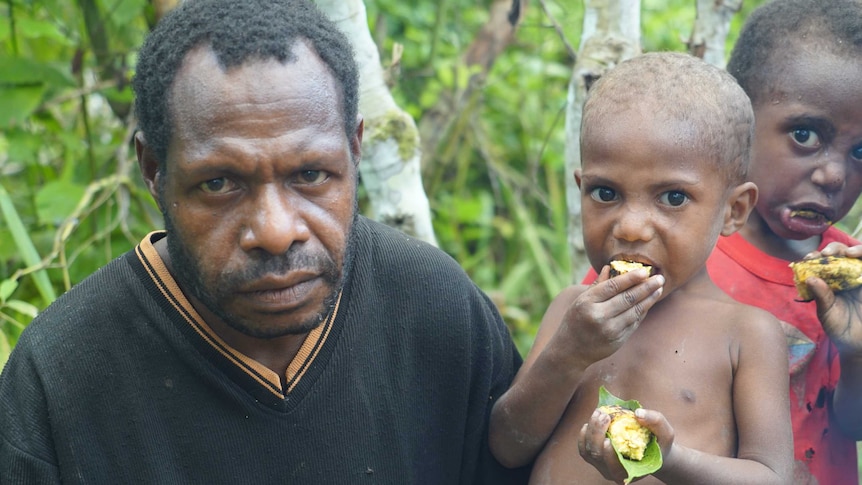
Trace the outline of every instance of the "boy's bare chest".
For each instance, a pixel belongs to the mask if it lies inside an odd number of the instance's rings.
[[[700,422],[707,416],[714,423],[725,421],[724,417],[732,421],[732,396],[733,368],[732,357],[734,338],[718,326],[698,322],[693,314],[690,321],[664,322],[650,321],[638,328],[621,348],[611,356],[590,366],[586,371],[576,391],[571,410],[584,417],[589,416],[597,401],[599,387],[603,386],[622,399],[636,399],[645,407],[660,411],[683,429]]]

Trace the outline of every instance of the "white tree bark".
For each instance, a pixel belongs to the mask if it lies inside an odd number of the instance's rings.
[[[565,129],[566,140],[565,145],[566,193],[569,218],[568,238],[572,259],[573,281],[580,281],[590,266],[584,251],[581,216],[580,193],[574,179],[574,172],[580,165],[580,129],[583,103],[589,86],[605,72],[620,62],[640,53],[640,0],[585,0],[584,23],[578,56],[568,88]]]
[[[365,6],[363,0],[315,0],[316,4],[333,20],[352,42],[360,72],[360,92],[359,109],[365,120],[362,161],[360,165],[362,180],[368,194],[371,212],[370,217],[437,246],[432,224],[429,203],[422,183],[420,167],[421,156],[418,130],[412,117],[397,106],[386,84],[377,48],[369,31]]]
[[[726,62],[725,46],[733,15],[741,9],[743,0],[696,0],[696,17],[691,37],[688,43],[688,49],[690,54],[703,58],[706,62],[724,69]]]

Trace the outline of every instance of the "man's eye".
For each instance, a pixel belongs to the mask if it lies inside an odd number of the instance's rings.
[[[851,157],[856,160],[858,161],[862,161],[862,145],[856,147],[851,150]]]
[[[688,201],[688,197],[683,192],[677,191],[668,191],[661,195],[660,200],[663,204],[669,205],[674,207],[678,207],[682,205]]]
[[[820,146],[820,137],[815,131],[803,128],[798,128],[791,131],[790,134],[794,141],[794,142],[803,147],[808,148],[815,148]]]
[[[203,191],[207,193],[216,194],[223,193],[227,191],[229,187],[229,181],[224,177],[221,177],[209,180],[202,183],[200,186]]]
[[[609,188],[605,187],[600,187],[593,189],[590,193],[590,195],[594,200],[602,202],[608,202],[612,201],[616,199],[616,195],[615,191]]]
[[[306,170],[301,172],[300,171],[298,178],[301,183],[310,185],[322,183],[324,181],[329,177],[326,172],[318,170]]]

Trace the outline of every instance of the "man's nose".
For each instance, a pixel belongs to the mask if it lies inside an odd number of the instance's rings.
[[[274,255],[285,253],[296,242],[305,242],[310,236],[310,230],[301,209],[302,202],[300,197],[292,196],[288,188],[269,185],[262,188],[249,207],[249,212],[246,225],[241,236],[241,247],[246,252],[258,249]]]

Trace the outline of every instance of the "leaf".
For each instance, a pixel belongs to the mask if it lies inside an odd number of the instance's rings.
[[[32,319],[36,317],[38,313],[38,308],[30,303],[19,300],[11,300],[7,302],[6,301],[5,306],[31,318]]]
[[[4,217],[22,258],[28,266],[36,266],[41,263],[41,259],[29,235],[29,233],[17,212],[5,188],[0,183],[0,214]],[[43,269],[39,269],[32,274],[34,282],[46,305],[47,306],[56,299],[56,294],[48,277],[47,272]]]
[[[125,0],[121,2],[110,2],[108,13],[113,24],[121,28],[126,27],[131,23],[142,15],[142,11],[148,3],[144,0]]]
[[[36,206],[38,218],[41,223],[51,225],[59,225],[75,208],[79,200],[84,196],[86,189],[85,187],[66,181],[56,180],[45,184],[38,191],[36,195]]]
[[[45,38],[64,45],[74,45],[74,41],[68,36],[63,34],[58,27],[52,22],[25,17],[19,17],[16,21],[16,32],[24,38]]]
[[[28,87],[34,85],[47,85],[59,87],[73,87],[75,83],[68,73],[48,63],[21,57],[12,57],[0,56],[0,86],[11,86],[22,85]]]
[[[14,292],[18,288],[18,284],[17,280],[12,279],[8,279],[0,282],[0,302],[5,302]]]
[[[42,99],[45,88],[41,85],[30,86],[10,88],[0,88],[0,106],[4,106],[0,111],[0,128],[8,127],[23,122],[39,105]]]
[[[643,476],[649,475],[660,469],[663,462],[660,448],[656,440],[655,436],[653,436],[645,451],[643,459],[639,461],[632,460],[625,458],[614,448],[622,466],[626,469],[628,476],[624,483],[627,484],[636,478]],[[617,405],[628,409],[635,410],[642,407],[637,400],[623,400],[613,395],[602,385],[599,390],[599,399],[597,407],[608,405]]]
[[[0,370],[4,367],[11,353],[11,346],[9,342],[8,338],[0,327]]]

